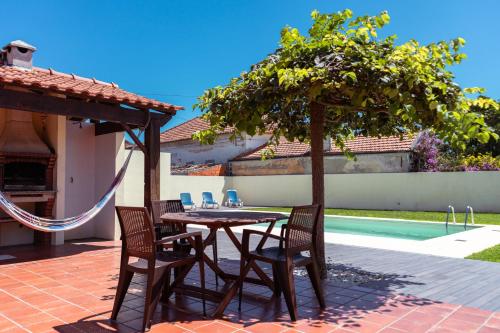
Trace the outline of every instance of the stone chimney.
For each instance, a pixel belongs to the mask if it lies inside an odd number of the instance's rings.
[[[21,40],[16,40],[11,42],[4,47],[2,51],[2,61],[4,65],[20,67],[20,68],[31,69],[32,67],[32,60],[33,54],[36,50],[35,47]]]

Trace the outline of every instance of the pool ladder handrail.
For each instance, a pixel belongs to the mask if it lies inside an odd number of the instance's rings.
[[[453,224],[456,224],[456,220],[455,211],[453,206],[449,205],[447,210],[446,223],[446,231],[448,234],[448,230],[449,218],[450,212],[451,212],[453,220]]]
[[[474,214],[473,209],[470,205],[466,206],[465,216],[464,227],[465,231],[467,228],[468,217],[470,214],[471,218],[471,225],[474,225]]]

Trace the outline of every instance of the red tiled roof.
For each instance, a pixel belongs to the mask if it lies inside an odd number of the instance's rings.
[[[382,138],[372,137],[367,137],[359,136],[352,140],[347,141],[346,145],[352,152],[357,154],[368,153],[398,152],[406,151],[410,151],[415,138],[414,136],[405,135],[402,140],[399,136],[380,137]],[[332,143],[332,147],[329,153],[336,154],[342,154],[341,150]]]
[[[31,89],[63,94],[77,97],[88,98],[103,102],[122,104],[139,108],[146,108],[169,113],[176,113],[174,111],[184,109],[181,107],[161,102],[128,92],[119,88],[116,84],[99,81],[95,79],[85,78],[70,74],[60,73],[50,69],[45,69],[33,67],[31,70],[23,69],[13,66],[0,65],[0,83]]]
[[[193,133],[197,131],[209,129],[209,123],[199,117],[197,117],[171,128],[160,134],[160,142],[162,143],[179,141],[184,140],[191,140]],[[218,134],[223,134],[232,132],[232,127],[227,127],[223,132]]]
[[[357,137],[346,142],[346,146],[353,154],[378,153],[401,152],[410,151],[415,137],[408,136],[404,136],[403,140],[396,136],[390,136],[381,138],[371,137]],[[310,153],[310,145],[296,141],[292,142],[282,139],[277,146],[264,145],[250,152],[245,153],[233,159],[234,160],[250,160],[261,159],[263,151],[269,147],[274,151],[274,158],[281,158],[305,156]],[[325,152],[325,155],[337,155],[342,154],[341,150],[332,143],[332,145],[329,152]]]

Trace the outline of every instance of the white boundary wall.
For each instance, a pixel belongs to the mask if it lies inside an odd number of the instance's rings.
[[[325,175],[325,198],[327,207],[360,209],[445,211],[450,203],[458,211],[464,211],[466,205],[470,205],[478,212],[500,212],[500,172],[455,172],[453,173],[386,173]],[[224,192],[231,188],[237,189],[246,206],[291,206],[311,203],[311,175],[242,176],[232,177],[204,176],[169,176],[169,154],[162,153],[161,162],[162,168],[161,199],[178,199],[180,192],[190,192],[195,203],[201,205],[201,191],[211,191],[218,202],[222,204],[225,200]],[[142,205],[143,183],[142,169],[143,165],[142,156],[134,156],[123,186],[123,204]]]
[[[327,207],[342,208],[395,210],[421,210],[442,211],[446,210],[448,205],[453,205],[457,211],[463,211],[468,204],[477,211],[486,212],[500,212],[500,172],[455,172],[453,173],[389,173],[325,175],[325,203]],[[290,206],[304,204],[311,202],[311,177],[306,175],[289,175],[285,176],[264,176],[232,177],[232,187],[237,188],[246,205],[265,206]]]

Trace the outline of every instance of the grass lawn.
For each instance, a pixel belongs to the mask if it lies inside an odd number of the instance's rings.
[[[390,218],[395,218],[413,220],[445,222],[446,218],[446,212],[411,211],[398,211],[376,210],[365,210],[343,209],[336,209],[328,208],[324,210],[326,215],[339,215],[350,216],[367,217]],[[500,214],[490,213],[480,213],[474,212],[475,224],[491,224],[500,225]],[[249,210],[255,210],[276,211],[287,212],[291,211],[291,207],[265,207],[261,208],[249,208]],[[465,213],[456,213],[456,223],[463,224],[465,217]]]
[[[495,246],[473,254],[466,258],[470,259],[495,262],[500,262],[500,244]]]

